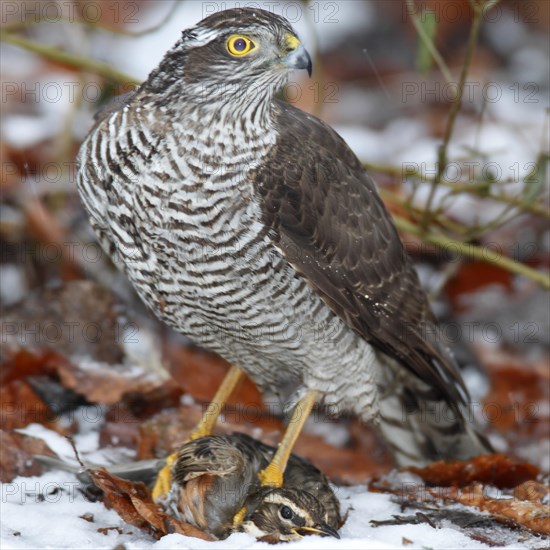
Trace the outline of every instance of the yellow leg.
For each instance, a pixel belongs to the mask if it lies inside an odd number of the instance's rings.
[[[238,383],[243,377],[244,373],[241,369],[232,365],[218,389],[213,399],[203,414],[201,419],[189,437],[191,441],[211,434],[221,411],[233,391]]]
[[[242,370],[232,365],[218,389],[213,399],[203,414],[198,424],[191,434],[189,440],[197,439],[211,434],[216,423],[217,419],[229,397],[244,374]],[[152,491],[152,497],[156,501],[164,497],[170,491],[171,483],[171,469],[173,464],[177,458],[177,451],[167,457],[165,466],[161,469],[158,475]]]
[[[282,487],[283,483],[283,478],[285,469],[295,443],[317,399],[318,391],[309,391],[296,405],[293,411],[291,419],[286,431],[270,464],[258,474],[262,486]]]

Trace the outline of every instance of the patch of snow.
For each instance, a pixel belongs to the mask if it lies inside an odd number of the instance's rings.
[[[149,537],[134,527],[126,524],[115,511],[106,509],[102,503],[87,501],[78,489],[79,484],[74,475],[63,472],[53,471],[37,477],[19,477],[12,481],[1,485],[2,511],[2,524],[0,530],[0,546],[5,549],[52,548],[111,548],[131,541],[148,543]],[[109,529],[104,535],[96,530],[103,527],[121,528],[122,535],[115,529]],[[85,514],[93,514],[94,519],[93,523],[81,518]]]
[[[326,442],[331,445],[337,447],[343,447],[349,440],[350,436],[349,431],[345,425],[333,422],[324,419],[320,421],[315,415],[311,415],[307,420],[303,430],[305,432],[319,436]]]
[[[462,373],[465,384],[470,394],[472,400],[479,403],[487,394],[490,388],[489,382],[487,376],[482,373],[478,368],[464,368]]]
[[[1,133],[2,139],[16,149],[24,149],[42,141],[52,138],[58,134],[61,129],[63,121],[60,119],[56,122],[49,124],[45,118],[31,115],[24,115],[12,114],[3,120]]]
[[[2,69],[5,98],[9,100],[10,90],[9,84],[15,85],[14,92],[20,89],[21,81],[28,77],[33,76],[39,73],[42,62],[39,57],[34,54],[16,46],[5,43],[1,44]],[[15,82],[10,83],[10,79],[15,79]]]
[[[163,365],[161,348],[158,344],[158,337],[152,332],[143,327],[139,327],[133,323],[128,323],[124,325],[121,341],[128,362],[136,366],[142,373],[144,371],[159,380],[163,381],[169,379],[170,375],[167,368]]]
[[[127,362],[116,366],[116,374],[129,379],[137,379],[141,378],[153,381],[163,380],[167,378],[166,371],[158,369],[158,372],[153,372],[140,363]],[[104,362],[98,361],[88,356],[78,355],[72,358],[82,371],[95,372],[108,374],[113,372],[113,365]],[[130,358],[135,360],[135,356]],[[159,377],[162,372],[162,378]]]
[[[64,459],[67,458],[74,458],[74,453],[68,439],[56,432],[48,429],[42,425],[37,423],[32,423],[25,427],[17,430],[20,433],[42,440],[55,452]]]
[[[26,292],[26,279],[23,268],[14,264],[2,264],[0,267],[0,279],[2,283],[0,287],[0,300],[4,307],[15,303],[22,299]]]
[[[359,158],[374,163],[381,163],[385,161],[385,156],[382,152],[380,146],[382,139],[380,132],[362,126],[342,125],[337,125],[335,129]]]
[[[522,83],[522,90],[528,89],[523,83],[536,84],[536,89],[530,86],[529,96],[525,95],[526,100],[532,101],[533,97],[530,93],[531,90],[538,90],[540,85],[545,87],[547,92],[549,74],[550,70],[547,63],[548,59],[545,49],[538,47],[524,46],[514,51],[511,61],[512,67],[510,72],[516,78],[516,82]]]
[[[191,406],[195,404],[196,402],[194,398],[191,394],[183,394],[180,398],[180,402],[182,405]]]
[[[489,24],[483,25],[483,34],[486,39],[491,45],[497,51],[502,55],[508,55],[512,54],[514,50],[520,47],[528,38],[528,30],[526,26],[515,17],[511,10],[503,10],[501,16],[497,18]],[[503,36],[506,36],[506,40],[503,40]]]

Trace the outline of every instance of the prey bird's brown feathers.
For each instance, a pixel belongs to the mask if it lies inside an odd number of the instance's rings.
[[[231,435],[217,435],[197,439],[182,445],[173,467],[173,488],[167,499],[176,515],[218,537],[224,537],[234,530],[247,530],[257,536],[278,536],[284,532],[284,523],[275,513],[279,507],[275,505],[283,498],[290,499],[290,503],[309,509],[309,526],[324,524],[336,531],[342,523],[339,502],[329,485],[328,480],[314,465],[293,454],[286,469],[283,490],[273,492],[272,488],[262,489],[257,474],[268,465],[273,456],[275,449],[243,434],[235,433]],[[242,509],[242,524],[234,524],[234,517]],[[258,534],[263,529],[263,535]]]

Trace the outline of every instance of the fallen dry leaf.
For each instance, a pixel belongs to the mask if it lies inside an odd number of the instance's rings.
[[[511,498],[489,498],[485,495],[484,486],[481,484],[476,484],[462,490],[457,497],[457,501],[468,506],[473,506],[483,511],[486,511],[496,517],[510,519],[527,528],[535,532],[546,535],[550,535],[550,507],[549,505]]]
[[[402,505],[413,508],[429,504],[429,509],[439,509],[450,504],[460,504],[488,512],[494,518],[505,525],[519,526],[532,532],[546,535],[550,534],[550,506],[543,502],[550,492],[549,487],[532,479],[537,475],[538,469],[530,464],[522,464],[502,455],[484,455],[468,461],[436,462],[424,468],[403,468],[400,473],[373,479],[369,485],[370,491],[390,493],[398,496]],[[412,472],[421,477],[426,483],[412,481],[408,478],[401,477],[404,472]]]
[[[55,416],[49,406],[37,395],[28,382],[21,380],[15,380],[10,383],[0,386],[0,429],[6,430],[13,429],[22,428],[31,423],[40,423],[54,429],[55,420]]]
[[[124,326],[128,324],[124,307],[110,290],[104,288],[91,281],[79,280],[52,287],[39,288],[30,293],[24,300],[11,306],[2,312],[2,329],[3,345],[12,350],[25,349],[31,351],[43,350],[49,348],[69,358],[75,355],[89,357],[96,361],[115,365],[122,362],[124,355],[122,343],[124,336]]]
[[[520,463],[502,454],[488,454],[479,456],[467,461],[437,461],[423,468],[411,467],[404,468],[404,470],[412,472],[419,476],[428,484],[432,486],[455,487],[464,487],[470,485],[474,482],[479,482],[501,488],[513,488],[528,480],[535,480],[539,472],[538,468],[530,464]]]
[[[34,460],[34,454],[55,456],[48,446],[43,440],[15,432],[8,432],[4,430],[0,430],[0,481],[5,483],[11,481],[18,476],[29,476],[40,475],[43,471],[41,465]]]
[[[141,529],[158,539],[166,534],[175,533],[210,541],[214,539],[191,525],[180,521],[160,510],[152,500],[146,487],[142,482],[137,483],[124,480],[109,473],[104,467],[96,470],[89,470],[88,473],[96,485],[103,491],[105,504],[115,510],[124,521]]]
[[[34,375],[47,375],[57,379],[64,387],[72,390],[85,398],[88,402],[111,405],[120,402],[124,395],[129,393],[140,394],[145,394],[164,384],[161,380],[151,376],[143,371],[125,367],[121,365],[115,366],[104,363],[93,364],[93,368],[76,365],[62,354],[48,348],[37,350],[20,349],[12,353],[7,353],[2,366],[2,383]]]
[[[59,219],[54,216],[50,209],[46,207],[40,199],[34,197],[30,197],[24,204],[25,223],[26,229],[30,237],[38,243],[46,247],[56,247],[56,250],[60,251],[60,257],[55,259],[59,262],[59,268],[61,272],[63,279],[67,281],[81,278],[84,274],[82,268],[78,263],[74,261],[74,255],[70,253],[70,249],[65,244],[71,241],[68,229],[61,224]]]
[[[90,402],[110,405],[118,403],[126,393],[146,393],[163,382],[152,378],[147,374],[142,372],[136,373],[129,369],[121,367],[116,369],[108,365],[95,365],[93,370],[89,371],[78,368],[60,368],[59,373],[60,380],[65,387],[69,388],[82,395]]]
[[[527,501],[538,502],[542,503],[544,498],[548,495],[548,487],[536,481],[531,480],[523,483],[514,488],[514,498],[521,500]]]

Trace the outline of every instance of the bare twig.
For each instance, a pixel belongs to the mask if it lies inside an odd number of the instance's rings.
[[[411,19],[411,20],[420,39],[438,66],[447,83],[452,83],[452,77],[450,71],[441,55],[437,49],[432,39],[426,34],[425,30],[416,14],[415,1],[413,0],[407,0],[407,12]]]
[[[441,234],[428,233],[413,223],[399,216],[394,216],[393,218],[396,225],[400,230],[420,238],[424,241],[441,247],[454,253],[457,253],[467,258],[476,259],[499,266],[513,273],[524,276],[536,282],[547,290],[550,290],[550,275],[543,273],[518,262],[506,256],[495,254],[495,251],[485,247],[451,239]]]
[[[159,22],[152,26],[140,31],[131,31],[124,29],[116,29],[107,27],[98,22],[94,22],[83,19],[76,19],[69,17],[60,17],[53,21],[45,15],[38,15],[33,12],[33,16],[26,19],[5,25],[2,30],[9,33],[18,32],[43,23],[47,23],[51,24],[60,22],[68,24],[78,24],[90,28],[101,31],[124,36],[135,37],[140,37],[155,32],[163,27],[172,17],[176,11],[181,5],[181,0],[178,2],[174,2],[165,16]]]
[[[503,256],[495,256],[495,251],[482,246],[475,245],[471,243],[450,238],[446,235],[423,231],[415,223],[396,215],[392,215],[397,227],[401,230],[416,236],[425,242],[436,245],[461,255],[466,258],[476,258],[499,266],[510,271],[527,277],[535,281],[545,288],[550,290],[550,276],[528,267],[510,258]],[[405,207],[408,201],[389,191],[381,189],[380,194],[385,202],[396,204]],[[464,227],[442,216],[437,216],[433,221],[450,230],[454,230],[458,235]]]
[[[451,106],[443,141],[438,150],[437,161],[437,172],[435,180],[432,184],[421,223],[421,227],[425,230],[428,227],[431,215],[431,208],[437,187],[446,169],[448,160],[447,155],[447,151],[453,132],[456,119],[461,108],[464,89],[474,51],[478,40],[482,17],[487,5],[494,6],[499,0],[490,0],[481,5],[471,1],[474,13],[472,24],[458,86],[457,94]]]
[[[485,199],[489,199],[509,204],[520,209],[525,212],[529,212],[545,218],[550,219],[550,209],[542,204],[532,203],[527,203],[519,197],[492,193],[488,190],[486,182],[467,184],[452,182],[443,179],[438,183],[452,190],[453,194],[468,193],[473,194]],[[419,170],[409,167],[405,170],[397,166],[385,165],[370,163],[363,163],[366,168],[370,170],[398,178],[402,181],[403,176],[406,175],[416,178],[424,182],[429,182],[433,183],[435,179],[422,174]],[[501,184],[512,183],[516,183],[513,179],[502,181]]]
[[[409,198],[405,198],[396,193],[383,188],[378,189],[380,195],[385,203],[396,205],[406,210],[411,217],[415,217],[422,211],[417,207],[415,207]],[[462,236],[464,225],[455,222],[443,215],[439,215],[432,220],[437,224],[453,232],[457,235]]]
[[[23,37],[10,33],[2,33],[0,40],[37,54],[46,59],[77,69],[91,72],[109,79],[120,84],[131,85],[136,85],[140,83],[137,79],[118,70],[110,65],[84,57],[68,53],[54,47],[37,42],[29,40]]]

